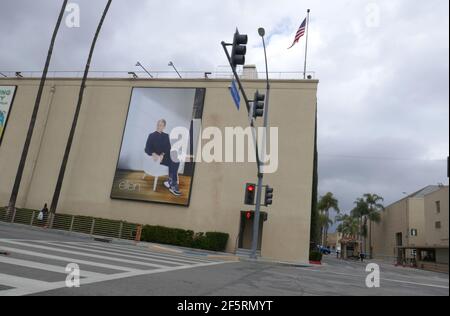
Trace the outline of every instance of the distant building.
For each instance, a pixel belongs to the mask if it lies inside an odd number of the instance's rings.
[[[373,225],[373,238],[372,244],[374,257],[390,260],[398,264],[407,265],[429,270],[442,271],[448,272],[449,260],[449,186],[428,186],[413,194],[388,206],[381,215],[381,222]]]
[[[340,250],[340,241],[342,237],[342,234],[338,232],[334,232],[336,233],[332,233],[328,234],[327,239],[326,246],[331,250],[333,251]]]

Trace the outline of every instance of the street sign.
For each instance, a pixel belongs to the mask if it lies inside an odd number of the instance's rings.
[[[238,88],[237,87],[235,80],[233,80],[231,84],[230,91],[234,102],[239,112],[240,108],[240,102],[241,100]]]

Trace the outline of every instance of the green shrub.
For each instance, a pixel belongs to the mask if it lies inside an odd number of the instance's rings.
[[[310,253],[309,260],[311,261],[320,262],[322,261],[322,257],[323,257],[322,253],[321,253],[317,251],[311,251]]]
[[[172,245],[185,247],[216,251],[224,251],[229,238],[228,234],[216,232],[199,233],[195,234],[193,231],[180,229],[170,228],[159,226],[153,226],[147,225],[143,227],[141,238],[141,241],[144,241],[158,243]]]

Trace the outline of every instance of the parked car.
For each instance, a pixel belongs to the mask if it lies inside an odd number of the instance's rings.
[[[331,254],[331,250],[329,248],[322,246],[318,245],[317,247],[320,252],[321,253],[325,255],[329,255]]]

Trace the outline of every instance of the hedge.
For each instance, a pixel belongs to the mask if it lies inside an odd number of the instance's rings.
[[[320,262],[322,261],[323,254],[318,251],[311,251],[309,256],[309,260],[311,261]]]
[[[195,233],[193,231],[173,228],[169,228],[161,226],[153,226],[147,225],[143,227],[141,238],[141,241],[151,242],[163,244],[179,246],[191,248],[215,251],[224,251],[226,247],[229,238],[229,234],[217,232]]]

